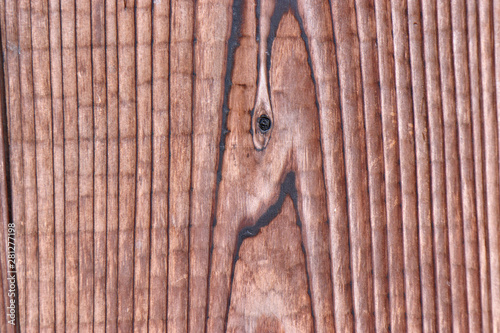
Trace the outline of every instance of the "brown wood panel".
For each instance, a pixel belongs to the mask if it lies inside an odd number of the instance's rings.
[[[152,163],[151,224],[150,235],[151,239],[149,289],[149,314],[147,318],[149,331],[165,331],[167,314],[167,279],[168,229],[168,190],[171,186],[169,178],[169,156],[170,152],[169,143],[169,67],[169,62],[164,60],[169,57],[170,24],[169,9],[169,2],[154,2],[152,10],[152,122]]]
[[[0,332],[70,331],[275,332],[467,331],[500,332],[500,169],[499,164],[500,2],[496,0],[465,1],[381,0],[118,0],[4,0],[0,2],[2,54],[0,177],[0,291]],[[9,324],[9,223],[16,228],[16,326]]]
[[[405,330],[406,324],[404,294],[403,249],[401,200],[399,157],[399,146],[397,125],[396,96],[394,60],[394,46],[392,32],[392,20],[390,3],[386,1],[375,1],[379,61],[380,86],[384,150],[384,156],[386,187],[386,201],[388,257],[389,302],[390,310],[390,324],[391,330],[400,331]]]
[[[55,265],[54,270],[55,278],[54,282],[55,294],[55,329],[59,331],[65,331],[65,232],[65,222],[64,171],[64,115],[62,53],[60,0],[49,1],[48,16],[49,25],[50,53],[50,72],[52,103],[53,158],[54,170],[53,176],[54,186],[54,255]]]
[[[5,156],[5,162],[9,165],[10,173],[5,176],[10,177],[11,191],[10,189],[11,207],[10,215],[15,224],[15,237],[17,273],[16,280],[18,289],[17,296],[17,310],[20,315],[17,323],[20,328],[25,327],[26,317],[24,312],[26,299],[25,279],[26,273],[26,242],[26,230],[24,188],[23,136],[21,106],[20,52],[19,43],[20,38],[18,21],[19,17],[18,1],[4,2],[3,7],[5,11],[5,28],[2,32],[2,38],[5,42],[5,51],[3,55],[5,80],[6,114],[3,125],[10,131],[15,131],[11,134],[4,133],[3,140],[9,139],[4,144],[8,142],[9,156]]]
[[[423,27],[422,18],[420,14],[421,1],[408,1],[408,22],[412,88],[412,92],[414,119],[414,133],[416,161],[417,198],[419,257],[420,264],[419,266],[421,287],[422,331],[436,331],[436,316],[434,288],[435,282],[434,277],[432,207],[430,156],[428,109],[426,98],[426,86],[421,82],[425,82],[425,73]]]
[[[107,156],[106,160],[107,166],[106,173],[107,177],[106,190],[107,188],[106,207],[106,309],[106,331],[111,332],[117,332],[118,308],[118,252],[119,196],[119,145],[118,90],[118,47],[116,2],[106,0],[105,9],[106,77],[106,109],[107,131]]]
[[[474,169],[475,183],[475,197],[478,240],[481,308],[481,322],[483,331],[491,331],[491,294],[488,256],[489,254],[487,240],[486,208],[485,203],[484,162],[483,116],[481,92],[481,78],[479,56],[480,45],[479,44],[479,26],[478,9],[476,5],[467,2],[467,17],[468,47],[470,79],[471,109],[473,132]]]
[[[91,5],[92,47],[92,90],[94,105],[93,112],[94,134],[94,211],[93,215],[94,225],[94,264],[94,268],[93,327],[94,332],[105,332],[106,321],[106,238],[107,218],[106,214],[107,206],[107,143],[106,86],[105,15],[105,2],[101,0],[92,0]]]

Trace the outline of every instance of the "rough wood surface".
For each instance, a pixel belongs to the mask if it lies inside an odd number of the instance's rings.
[[[107,332],[314,332],[420,332],[500,332],[500,0],[463,1],[388,0],[78,0],[4,0],[0,2],[0,33],[2,44],[0,154],[0,332]],[[16,224],[16,294],[11,298],[9,275],[9,223]],[[8,308],[12,298],[16,302],[15,325],[11,325]]]

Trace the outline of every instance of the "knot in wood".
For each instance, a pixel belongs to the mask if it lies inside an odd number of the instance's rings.
[[[258,118],[258,124],[259,130],[263,133],[267,133],[270,129],[272,124],[271,120],[266,114],[262,115]]]

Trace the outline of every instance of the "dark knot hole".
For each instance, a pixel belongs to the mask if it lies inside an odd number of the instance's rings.
[[[270,118],[266,115],[261,115],[258,119],[258,126],[259,128],[262,133],[266,133],[270,130],[272,123]]]

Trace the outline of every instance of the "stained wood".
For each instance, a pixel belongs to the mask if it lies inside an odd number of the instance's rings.
[[[453,44],[453,52],[455,75],[456,123],[458,127],[457,139],[458,143],[460,170],[461,197],[462,201],[464,249],[465,273],[465,281],[463,287],[466,292],[467,309],[463,315],[468,315],[468,326],[471,331],[478,331],[482,330],[480,317],[481,311],[479,277],[479,264],[477,222],[475,213],[476,207],[474,198],[473,149],[471,106],[470,85],[468,66],[469,59],[466,41],[467,31],[465,2],[457,1],[451,5],[451,20]]]
[[[26,329],[39,330],[39,305],[38,296],[39,286],[38,281],[39,277],[38,266],[38,243],[37,210],[36,169],[35,130],[33,88],[33,81],[31,29],[31,23],[19,25],[20,70],[21,92],[21,104],[23,143],[24,182],[25,202],[31,203],[25,206],[26,230],[26,248],[25,252],[26,260],[25,266],[26,272],[26,276],[20,276],[20,279],[24,279],[26,298],[24,309],[20,310],[25,313]],[[19,22],[31,22],[30,5],[28,1],[19,1]]]
[[[50,75],[51,85],[52,107],[53,155],[53,165],[61,167],[54,167],[53,179],[54,185],[54,258],[55,263],[54,271],[55,279],[54,283],[55,293],[55,329],[65,331],[65,236],[64,232],[65,228],[65,224],[64,171],[64,117],[63,84],[62,53],[60,1],[49,1],[48,9],[50,60]]]
[[[107,176],[106,221],[106,313],[106,331],[111,332],[117,332],[118,308],[118,252],[119,196],[119,144],[118,91],[118,46],[116,2],[106,1],[105,13],[106,73],[106,109],[107,131],[107,156],[106,161],[107,167],[106,172]]]
[[[11,186],[10,197],[11,195],[11,205],[10,209],[12,220],[16,221],[16,251],[17,255],[16,260],[18,276],[16,280],[18,287],[18,303],[17,308],[20,314],[18,325],[22,328],[26,327],[25,305],[26,299],[25,276],[26,278],[26,242],[26,228],[24,190],[24,167],[22,118],[21,105],[20,54],[19,33],[20,29],[18,24],[19,14],[18,1],[4,3],[5,15],[5,28],[2,37],[10,47],[5,47],[6,51],[3,55],[5,81],[4,81],[7,112],[4,125],[10,131],[15,131],[15,134],[4,133],[3,139],[8,137],[9,156],[5,156],[5,163],[8,163],[11,172],[5,176],[10,178]]]
[[[435,285],[433,251],[432,198],[430,172],[430,155],[428,109],[426,97],[426,87],[421,83],[425,81],[425,74],[423,28],[422,18],[420,14],[421,1],[408,1],[408,14],[409,48],[410,56],[414,123],[414,132],[416,163],[417,198],[419,257],[419,271],[421,287],[422,331],[436,331],[436,301],[433,289]]]
[[[323,1],[313,6],[311,1],[298,1],[298,10],[303,19],[304,29],[309,39],[309,49],[315,81],[315,89],[319,110],[323,166],[327,199],[330,233],[330,250],[334,304],[335,328],[340,331],[353,331],[352,290],[352,282],[348,236],[349,230],[347,204],[344,151],[342,133],[342,121],[340,109],[340,97],[335,42],[330,5],[328,1]]]
[[[167,162],[170,154],[169,143],[169,87],[168,76],[170,65],[165,60],[169,55],[170,26],[169,15],[170,5],[166,2],[155,2],[152,8],[152,68],[152,163],[151,224],[151,240],[149,288],[149,314],[146,318],[149,331],[165,331],[167,314],[167,258],[169,242],[168,227],[168,190],[171,186],[168,173],[171,164]]]
[[[94,202],[94,213],[93,217],[94,229],[94,287],[93,308],[94,314],[92,327],[94,331],[101,332],[105,331],[106,305],[106,237],[107,219],[106,215],[107,205],[107,151],[106,82],[105,23],[105,2],[100,0],[91,1],[92,53],[92,85],[93,103],[94,145]]]
[[[350,1],[274,0],[127,0],[123,1],[7,0],[0,2],[3,82],[0,139],[0,215],[5,235],[0,236],[0,331],[155,331],[190,332],[477,331],[500,331],[500,244],[499,120],[499,1],[466,2],[354,0]],[[6,237],[8,221],[16,223],[17,327],[10,326],[5,315],[8,297]]]
[[[287,195],[279,213],[268,226],[262,228],[257,236],[247,239],[242,243],[239,253],[239,258],[235,266],[234,279],[231,296],[232,301],[229,309],[227,331],[262,332],[314,332],[314,323],[311,311],[311,300],[307,293],[308,285],[304,253],[301,247],[301,230],[297,224],[296,213],[292,199]],[[287,245],[283,247],[281,242],[275,242],[279,238]]]
[[[497,10],[498,6],[484,1],[478,3],[479,9],[480,39],[480,57],[481,65],[483,110],[484,114],[485,175],[486,199],[486,210],[488,225],[488,238],[490,254],[489,264],[490,266],[492,314],[492,330],[498,330],[500,326],[500,247],[498,230],[500,230],[500,184],[498,166],[499,162],[498,105],[498,96],[496,96],[497,84],[495,77],[496,59],[494,54],[495,48],[494,42],[497,37],[494,32],[493,10]]]
[[[481,95],[481,83],[479,57],[479,42],[478,7],[467,3],[467,22],[468,35],[474,37],[468,39],[468,46],[470,81],[471,109],[473,138],[475,189],[476,217],[477,221],[480,282],[481,308],[481,322],[483,331],[491,331],[491,295],[488,256],[487,236],[485,194],[484,183],[478,180],[484,179],[484,140],[482,136],[483,126],[483,115]]]
[[[135,46],[136,58],[136,86],[137,148],[136,203],[134,233],[134,274],[133,329],[139,331],[147,331],[148,321],[150,270],[150,264],[149,259],[150,255],[151,201],[152,171],[152,105],[151,101],[152,95],[151,87],[152,77],[151,59],[152,55],[152,19],[151,14],[152,6],[151,2],[137,0],[135,7],[135,16],[137,25]]]
[[[170,113],[170,130],[168,139],[170,146],[169,169],[168,234],[169,243],[168,252],[168,281],[172,282],[168,284],[167,325],[168,331],[177,332],[185,332],[188,328],[190,268],[189,253],[190,243],[190,211],[192,156],[192,115],[193,99],[189,97],[193,88],[193,35],[194,25],[191,19],[194,14],[194,4],[189,1],[177,1],[172,3],[170,28],[171,32],[170,45]],[[162,58],[157,60],[163,62]]]
[[[118,277],[117,294],[118,298],[117,307],[117,331],[128,331],[133,328],[134,308],[134,245],[135,224],[136,211],[138,159],[137,122],[136,72],[135,35],[135,26],[134,3],[130,1],[118,1],[116,7],[117,17],[118,77],[118,190]]]
[[[371,236],[369,217],[368,175],[366,145],[366,135],[363,118],[363,110],[361,72],[359,65],[360,58],[359,39],[356,33],[356,24],[355,7],[353,2],[334,1],[332,5],[332,16],[334,24],[334,33],[337,39],[338,47],[337,53],[338,59],[340,100],[344,136],[344,147],[348,204],[349,230],[349,236],[352,240],[350,245],[353,292],[353,306],[355,310],[354,324],[356,330],[363,331],[374,330],[374,302],[373,297],[372,254],[370,250]],[[352,134],[346,136],[346,131]]]
[[[442,331],[451,331],[452,322],[450,280],[450,265],[447,228],[447,212],[444,208],[446,204],[444,157],[444,141],[442,108],[437,37],[435,32],[437,28],[436,13],[436,2],[422,2],[424,33],[424,57],[426,65],[426,81],[428,108],[432,112],[428,112],[429,118],[429,138],[432,143],[430,147],[431,165],[431,177],[434,230],[434,253],[436,284],[437,315],[438,319],[437,330]]]
[[[386,185],[387,242],[388,252],[389,297],[390,315],[390,324],[391,330],[402,331],[406,330],[406,308],[404,298],[403,246],[402,231],[401,193],[399,159],[399,142],[398,137],[396,100],[394,46],[392,32],[392,20],[390,3],[382,1],[375,1],[377,29],[377,35],[379,58],[379,67],[381,92],[381,112],[383,131],[385,175]]]
[[[356,15],[360,47],[360,57],[362,78],[364,115],[366,131],[367,160],[369,180],[370,214],[373,261],[374,297],[375,315],[375,327],[378,332],[389,331],[389,311],[387,253],[387,220],[385,206],[385,191],[384,160],[380,158],[383,154],[383,144],[381,110],[378,66],[378,53],[376,49],[376,34],[375,9],[373,3],[366,1],[356,1]]]

